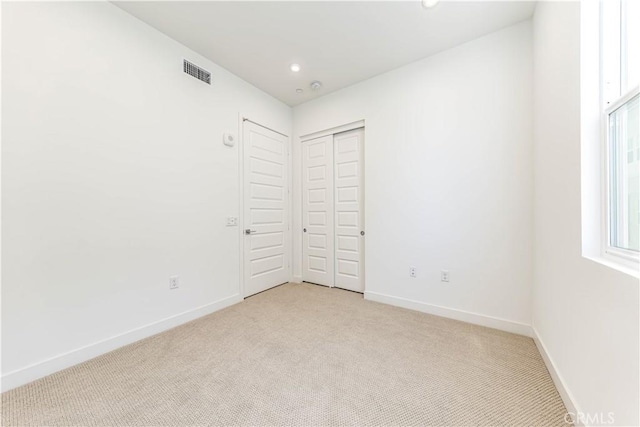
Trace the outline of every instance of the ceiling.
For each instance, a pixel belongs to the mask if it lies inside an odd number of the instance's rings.
[[[536,3],[520,1],[442,1],[431,9],[424,9],[419,0],[409,1],[257,1],[114,1],[119,7],[287,104],[293,106],[412,62],[531,17]],[[314,92],[309,86],[314,79],[322,82],[322,88]],[[288,67],[293,63],[301,64],[302,70],[295,74]]]

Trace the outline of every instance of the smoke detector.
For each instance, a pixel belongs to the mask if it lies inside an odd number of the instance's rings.
[[[310,85],[311,89],[315,91],[320,89],[322,85],[323,84],[319,81],[313,81]]]

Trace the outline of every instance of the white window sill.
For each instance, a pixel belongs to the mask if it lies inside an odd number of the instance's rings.
[[[608,257],[600,256],[590,256],[584,255],[584,258],[588,259],[592,261],[628,275],[635,278],[640,279],[640,271],[638,267],[635,268],[625,264],[621,264],[621,263]]]

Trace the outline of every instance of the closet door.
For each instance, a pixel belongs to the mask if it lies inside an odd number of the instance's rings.
[[[362,128],[334,135],[335,171],[334,189],[335,199],[335,286],[358,292],[364,292],[364,254],[363,193],[363,144],[364,132]]]
[[[333,287],[334,281],[334,217],[333,194],[333,135],[303,142],[302,157],[302,175],[303,251],[303,268],[302,275],[304,281]]]

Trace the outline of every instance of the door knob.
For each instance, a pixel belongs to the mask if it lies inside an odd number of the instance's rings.
[[[249,229],[245,229],[245,234],[248,235],[249,235],[256,232],[256,230]]]
[[[306,234],[307,230],[306,228],[305,228],[303,228],[303,232],[305,232]]]
[[[365,232],[364,231],[360,231],[360,235],[363,236],[365,235]]]

